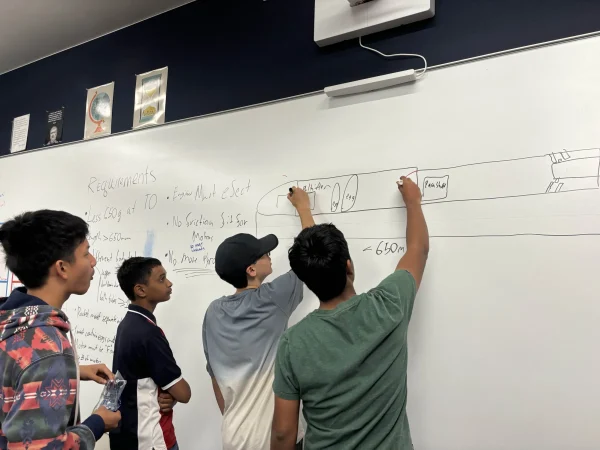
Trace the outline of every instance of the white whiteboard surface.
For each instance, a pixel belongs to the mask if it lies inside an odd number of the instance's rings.
[[[600,446],[600,357],[600,316],[598,258],[600,251],[600,190],[598,186],[600,122],[600,38],[592,38],[431,72],[421,83],[346,99],[329,100],[320,95],[0,160],[0,221],[22,211],[41,208],[65,209],[91,221],[92,245],[98,261],[97,275],[88,294],[68,301],[65,309],[75,327],[82,358],[111,364],[112,340],[127,303],[117,286],[115,270],[121,258],[148,253],[163,260],[174,284],[173,299],[155,312],[193,391],[191,403],[175,407],[175,429],[182,449],[220,449],[220,417],[205,368],[200,329],[207,304],[232,290],[214,274],[214,254],[219,241],[236,232],[277,233],[282,241],[272,261],[277,275],[288,269],[286,251],[300,226],[282,197],[289,184],[299,181],[312,192],[317,222],[332,221],[347,235],[357,272],[356,287],[361,292],[374,286],[394,268],[404,246],[405,214],[393,180],[411,172],[426,192],[424,209],[432,238],[430,257],[409,330],[408,413],[416,450],[593,450]],[[99,395],[99,386],[83,383],[83,414],[89,414]],[[293,319],[294,323],[318,304],[309,292]]]

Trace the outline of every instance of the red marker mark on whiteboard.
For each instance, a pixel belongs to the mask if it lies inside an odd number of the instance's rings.
[[[418,169],[411,172],[407,175],[405,175],[405,178],[409,178],[410,176],[411,175],[418,172]],[[398,181],[398,183],[401,187],[403,185],[403,181],[402,179]]]

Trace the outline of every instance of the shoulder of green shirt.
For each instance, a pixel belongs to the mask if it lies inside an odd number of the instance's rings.
[[[393,272],[386,277],[375,287],[373,289],[384,287],[389,284],[393,284],[394,285],[408,283],[411,288],[416,292],[416,282],[413,276],[409,271],[402,269]]]

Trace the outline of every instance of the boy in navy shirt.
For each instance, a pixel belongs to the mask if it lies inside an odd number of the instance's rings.
[[[128,311],[118,328],[116,337],[113,361],[113,372],[119,371],[127,383],[121,398],[121,406],[122,422],[119,430],[110,434],[110,450],[178,450],[172,419],[173,415],[172,408],[176,402],[188,403],[191,396],[191,390],[175,360],[167,339],[158,325],[153,313],[158,304],[169,300],[172,292],[172,283],[167,279],[165,270],[159,260],[153,258],[135,257],[124,261],[117,274],[120,287],[131,301]]]

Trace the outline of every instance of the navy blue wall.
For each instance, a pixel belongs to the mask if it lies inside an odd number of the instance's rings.
[[[419,66],[420,60],[390,61],[359,48],[356,40],[321,49],[313,42],[314,0],[201,0],[1,76],[0,81],[0,156],[9,152],[12,119],[16,116],[32,113],[27,149],[41,147],[45,134],[44,111],[66,106],[64,142],[79,140],[83,137],[86,89],[112,81],[116,81],[113,117],[113,133],[130,129],[132,125],[135,74],[169,65],[169,81],[166,120],[171,121],[319,90],[329,85]],[[494,52],[600,30],[600,0],[437,0],[436,18],[369,37],[364,41],[386,52],[420,53],[427,56],[430,66]]]

